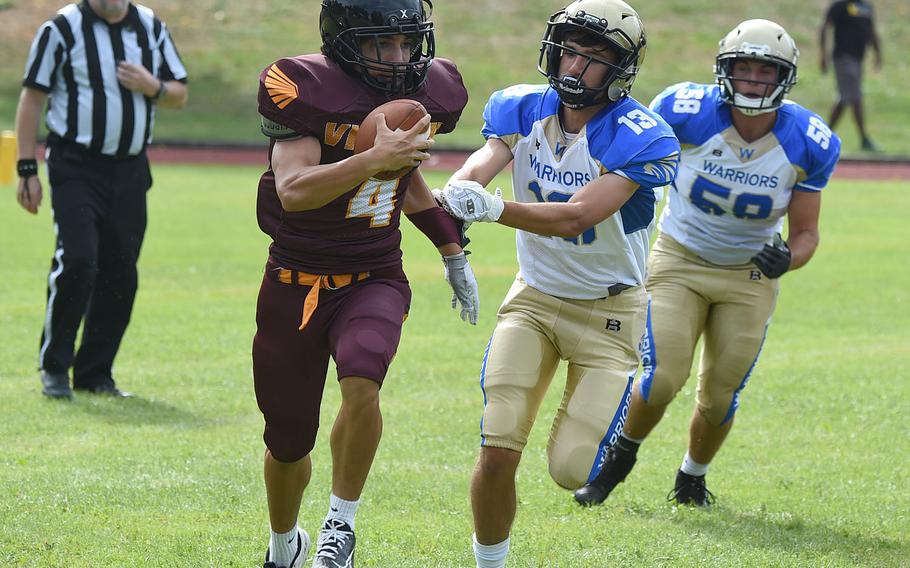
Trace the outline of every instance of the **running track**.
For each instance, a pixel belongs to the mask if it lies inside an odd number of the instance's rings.
[[[257,165],[265,167],[267,156],[266,147],[204,146],[194,146],[170,144],[157,144],[149,147],[148,154],[152,163],[225,164],[236,165]],[[910,160],[864,160],[852,158],[841,159],[835,171],[835,179],[894,180],[910,180]],[[461,151],[436,151],[431,159],[427,160],[422,167],[432,170],[453,171],[463,163],[468,154]]]

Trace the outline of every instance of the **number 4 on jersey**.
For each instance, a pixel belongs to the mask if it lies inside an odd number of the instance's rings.
[[[346,218],[370,218],[370,228],[376,228],[388,226],[391,221],[391,216],[394,209],[396,193],[400,179],[385,181],[371,178],[364,182],[349,202]]]

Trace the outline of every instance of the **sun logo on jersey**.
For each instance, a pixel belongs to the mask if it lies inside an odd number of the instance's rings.
[[[268,70],[264,83],[268,93],[274,103],[282,110],[291,102],[298,98],[298,90],[296,84],[291,80],[274,63]]]
[[[657,161],[644,164],[643,171],[648,175],[654,178],[660,182],[666,184],[670,183],[675,177],[678,168],[679,156],[678,152]]]

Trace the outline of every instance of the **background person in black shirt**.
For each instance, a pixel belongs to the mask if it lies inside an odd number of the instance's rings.
[[[47,102],[45,121],[49,130],[46,155],[56,246],[48,279],[47,306],[39,353],[43,394],[56,398],[72,398],[68,369],[73,368],[73,388],[82,392],[129,396],[116,388],[112,373],[113,362],[130,318],[138,282],[136,266],[146,227],[146,193],[152,182],[145,150],[150,139],[156,106],[182,107],[187,100],[186,71],[164,23],[148,8],[123,0],[87,0],[65,6],[39,28],[31,47],[16,116],[16,129],[19,151],[17,200],[24,209],[35,215],[43,199],[36,158],[39,120]],[[75,352],[75,342],[80,323],[84,325],[80,348]]]
[[[866,151],[879,151],[868,135],[864,121],[861,86],[862,76],[862,64],[867,46],[871,44],[875,53],[875,68],[880,70],[882,63],[880,44],[874,23],[874,11],[872,5],[865,0],[836,0],[831,3],[820,31],[821,53],[821,72],[826,73],[829,60],[829,51],[827,45],[827,30],[832,27],[834,31],[833,60],[839,98],[832,109],[828,123],[833,130],[845,107],[851,105],[862,142],[862,149]]]

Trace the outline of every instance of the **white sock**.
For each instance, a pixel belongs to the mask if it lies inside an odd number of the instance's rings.
[[[292,559],[298,551],[298,537],[299,529],[296,523],[290,531],[283,533],[278,533],[271,529],[271,534],[269,548],[269,561],[274,563],[278,566],[290,566]]]
[[[623,431],[620,434],[621,437],[626,439],[637,444],[641,444],[645,439],[646,438],[634,438],[630,436]]]
[[[345,500],[338,497],[332,493],[330,499],[330,507],[326,518],[326,522],[330,519],[336,519],[341,520],[348,524],[353,531],[355,523],[354,519],[360,500],[352,501]]]
[[[475,557],[477,568],[504,568],[509,549],[510,541],[509,536],[503,541],[497,544],[487,545],[480,544],[476,539],[476,535],[472,534],[472,546]]]
[[[687,452],[680,469],[686,474],[694,476],[704,476],[707,472],[710,464],[702,464],[693,460],[688,452]]]

